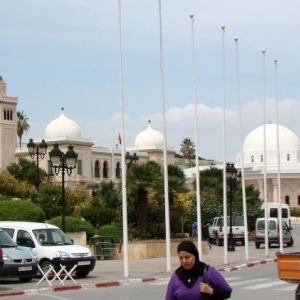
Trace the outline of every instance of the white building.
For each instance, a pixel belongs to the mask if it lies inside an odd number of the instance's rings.
[[[281,201],[288,204],[292,207],[300,206],[300,142],[298,137],[289,129],[278,124],[278,136],[277,133],[277,124],[267,124],[265,127],[266,131],[264,139],[264,126],[260,126],[248,134],[244,141],[243,146],[244,172],[245,186],[252,185],[260,191],[260,198],[264,201],[264,177],[266,173],[266,179],[267,193],[266,198],[267,202],[279,202],[279,194],[278,183],[280,180],[281,192]],[[196,167],[184,170],[187,179],[190,184],[195,181],[196,175]],[[198,167],[200,172],[209,168],[212,166],[223,170],[223,163],[219,163],[212,165],[202,166]],[[242,166],[242,156],[239,152],[235,166],[239,172]],[[266,151],[266,172],[264,169],[264,148]],[[279,141],[279,150],[277,147],[277,136]],[[280,164],[278,161],[278,149],[280,156]]]
[[[278,202],[278,179],[280,177],[281,189],[281,199],[282,203],[286,203],[293,207],[300,205],[300,142],[296,134],[289,129],[283,126],[275,124],[266,124],[268,125],[258,127],[248,134],[243,143],[244,157],[244,168],[246,185],[252,184],[260,191],[261,199],[264,199],[264,175],[266,172],[267,191],[266,197],[268,202]],[[240,152],[237,156],[236,168],[241,168],[241,155]],[[278,164],[277,136],[279,141],[280,164]],[[264,143],[266,152],[266,171],[264,169]],[[265,139],[264,136],[264,126],[265,128]],[[278,128],[278,136],[277,133],[277,126]],[[278,178],[279,169],[280,173]]]

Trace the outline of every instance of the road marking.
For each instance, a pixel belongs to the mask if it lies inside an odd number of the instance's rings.
[[[246,284],[258,282],[264,281],[269,279],[261,278],[257,278],[259,279],[246,280],[235,282],[229,284],[232,286],[236,286]]]
[[[246,289],[256,290],[264,288],[271,287],[279,285],[287,284],[286,282],[280,281],[272,281],[274,282],[270,282],[262,284],[252,286],[243,288]]]
[[[290,291],[294,290],[295,291],[297,287],[298,286],[296,286],[292,284],[288,287],[277,289],[274,290],[286,291]]]

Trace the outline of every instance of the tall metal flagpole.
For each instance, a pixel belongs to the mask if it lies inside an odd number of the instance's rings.
[[[196,77],[195,58],[194,35],[194,25],[193,27],[194,19],[194,14],[190,13],[191,22],[191,26],[192,48],[192,54],[193,76],[193,85],[194,107],[194,116],[195,146],[196,168],[196,192],[197,210],[197,214],[198,232],[197,237],[198,235],[198,245],[199,257],[201,261],[202,259],[202,229],[201,231],[202,225],[201,216],[200,193],[200,181],[198,153],[198,138],[197,105],[196,82]]]
[[[282,214],[281,187],[281,175],[280,158],[279,129],[279,122],[278,101],[278,83],[277,68],[277,64],[278,60],[274,58],[275,72],[275,90],[276,110],[276,119],[277,127],[276,125],[277,139],[277,190],[277,201],[279,204],[278,215],[279,223],[280,243],[280,252],[283,253],[283,237],[282,218]]]
[[[125,155],[126,151],[125,146],[125,136],[124,115],[123,92],[123,74],[122,51],[122,41],[121,18],[121,0],[118,0],[118,5],[119,27],[119,67],[120,89],[120,101],[121,123],[121,134],[122,134],[121,138],[122,160],[121,167],[122,165],[122,204],[123,226],[123,242],[124,264],[124,278],[128,278],[129,276],[128,241],[128,229],[127,206],[126,183],[126,170]]]
[[[224,223],[224,227],[227,233],[227,190],[226,169],[226,132],[225,111],[225,59],[225,25],[221,25],[222,33],[222,75],[223,81],[222,79],[223,101],[223,211]],[[228,263],[228,253],[227,244],[228,246],[227,238],[224,238],[224,264]]]
[[[266,115],[265,86],[265,54],[266,50],[262,49],[263,69],[263,116],[264,114],[263,123],[263,137],[264,153],[263,157],[264,173],[264,208],[265,214],[264,212],[265,222],[265,232],[269,231],[268,230],[268,220],[267,199],[267,178],[266,174],[267,170],[266,171],[267,166],[266,147]],[[265,234],[265,257],[268,257],[268,247],[269,249],[268,242],[268,236],[269,235]]]
[[[169,209],[168,174],[167,150],[166,130],[165,111],[165,93],[164,89],[163,54],[162,31],[162,23],[161,4],[161,0],[158,0],[159,8],[159,18],[160,40],[160,68],[161,90],[162,106],[163,128],[163,137],[164,137],[163,141],[164,175],[164,187],[165,209],[165,213],[166,247],[166,267],[167,272],[171,272],[171,258],[170,235],[170,224]]]
[[[239,69],[239,65],[238,44],[238,37],[233,38],[235,42],[236,56],[236,61],[237,83],[237,95],[238,99],[239,115],[239,128],[240,140],[241,162],[241,172],[242,190],[243,212],[244,223],[245,243],[245,257],[246,261],[249,260],[249,253],[248,232],[247,211],[246,194],[245,187],[244,166],[244,162],[243,141],[242,122],[241,105],[240,96]]]

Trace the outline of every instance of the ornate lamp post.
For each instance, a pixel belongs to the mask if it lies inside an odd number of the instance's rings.
[[[30,140],[29,138],[29,142],[27,145],[28,151],[32,159],[35,157],[36,157],[37,163],[36,162],[37,168],[37,173],[36,186],[38,192],[39,190],[40,181],[39,166],[39,156],[42,160],[43,159],[47,151],[47,148],[48,146],[43,138],[42,142],[39,144],[35,144],[32,138]]]
[[[230,217],[229,240],[228,247],[228,251],[231,252],[235,251],[234,241],[233,237],[232,226],[232,211],[233,191],[233,181],[237,174],[237,171],[233,163],[227,163],[226,170],[226,176],[228,181],[229,187],[229,201],[230,205],[229,209]]]
[[[61,170],[62,180],[62,230],[65,231],[65,210],[66,206],[65,199],[65,173],[66,171],[69,176],[72,174],[72,170],[76,167],[78,155],[73,149],[73,146],[68,146],[68,150],[65,154],[59,149],[59,145],[56,143],[53,148],[49,153],[51,164],[52,169],[54,169],[55,176],[56,174],[57,176]]]
[[[128,151],[125,157],[125,161],[127,166],[127,169],[129,169],[133,163],[134,165],[138,159],[139,161],[139,158],[136,153],[132,153],[134,154],[132,156]]]

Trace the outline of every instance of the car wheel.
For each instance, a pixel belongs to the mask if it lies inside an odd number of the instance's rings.
[[[51,262],[48,260],[43,261],[40,265],[40,269],[41,268],[44,274],[46,274],[46,273],[51,267]],[[51,273],[50,271],[50,273],[49,276]]]
[[[222,242],[220,238],[218,237],[220,236],[216,236],[216,245],[218,246],[222,246]]]
[[[294,241],[292,237],[291,240],[288,244],[287,242],[287,246],[289,247],[292,247],[294,243]]]
[[[82,278],[86,277],[89,273],[89,271],[82,271],[80,272],[81,271],[75,273],[77,277]]]
[[[261,248],[260,247],[260,243],[255,243],[256,250],[257,249]]]
[[[23,282],[30,282],[32,279],[32,277],[20,277],[19,280]]]

